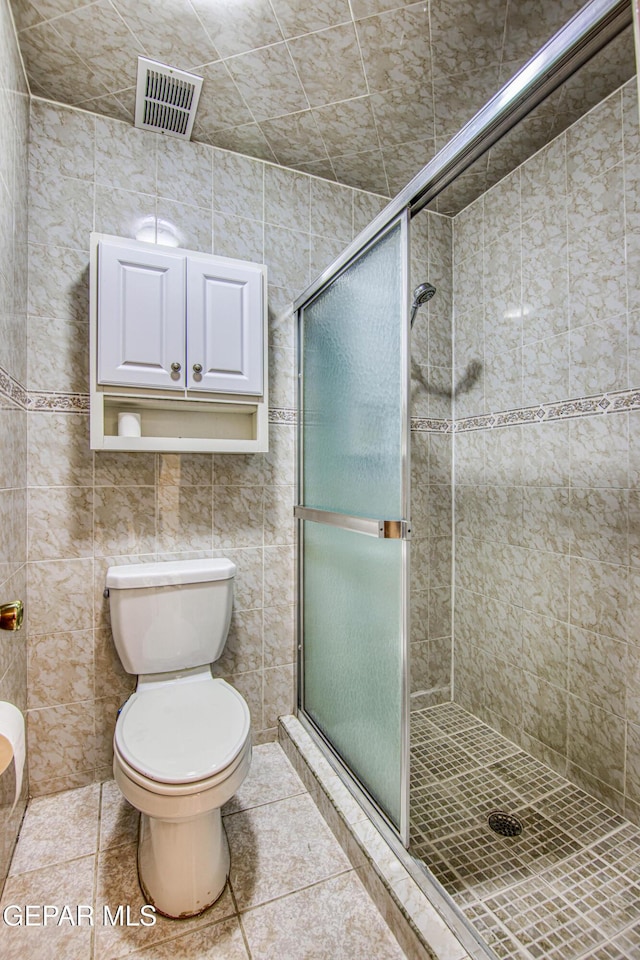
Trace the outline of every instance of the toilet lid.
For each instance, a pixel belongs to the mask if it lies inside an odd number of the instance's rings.
[[[117,721],[115,732],[116,745],[124,760],[145,776],[163,783],[187,783],[207,778],[225,769],[238,755],[246,742],[250,727],[250,714],[246,703],[240,694],[222,679],[204,681],[168,683],[157,687],[135,692],[125,704]]]

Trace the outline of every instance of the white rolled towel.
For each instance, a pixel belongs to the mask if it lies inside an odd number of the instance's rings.
[[[12,810],[14,809],[21,793],[26,753],[26,741],[24,716],[16,706],[8,702],[0,701],[0,776],[9,766],[13,758],[15,765],[15,795]]]
[[[122,437],[141,437],[141,414],[133,412],[120,412],[118,415],[118,435]]]

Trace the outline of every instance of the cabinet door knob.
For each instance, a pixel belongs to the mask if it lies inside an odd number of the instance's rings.
[[[201,373],[203,368],[201,364],[197,363],[196,363],[194,364],[193,365],[193,369],[194,373],[199,374]]]
[[[181,368],[181,364],[178,362],[175,362],[171,363],[171,370],[174,372],[180,372]]]

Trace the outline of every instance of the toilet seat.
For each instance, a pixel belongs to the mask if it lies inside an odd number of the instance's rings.
[[[145,778],[158,783],[195,786],[206,780],[217,780],[224,771],[234,767],[235,762],[246,746],[250,731],[250,714],[246,703],[238,691],[221,679],[209,677],[204,680],[173,680],[137,690],[124,705],[116,724],[114,743],[117,752],[128,768]]]

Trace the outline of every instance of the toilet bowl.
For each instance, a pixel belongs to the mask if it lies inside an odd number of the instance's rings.
[[[154,672],[139,673],[136,689],[119,712],[114,735],[114,777],[123,795],[141,814],[138,848],[138,875],[147,902],[168,917],[189,917],[206,910],[223,892],[229,871],[229,852],[221,817],[221,806],[233,796],[247,775],[251,760],[250,710],[239,692],[224,680],[213,678],[209,663],[198,662],[211,653],[216,660],[224,647],[231,613],[230,586],[236,567],[227,560],[145,564],[110,568],[107,575],[114,640],[126,670],[142,665]]]

